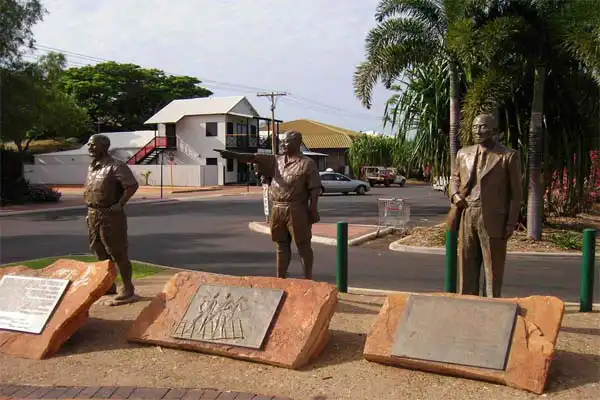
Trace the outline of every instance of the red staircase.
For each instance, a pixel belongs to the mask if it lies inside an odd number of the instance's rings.
[[[138,164],[146,164],[150,163],[153,159],[165,149],[167,148],[167,136],[157,136],[151,140],[128,160],[127,164],[137,165]]]

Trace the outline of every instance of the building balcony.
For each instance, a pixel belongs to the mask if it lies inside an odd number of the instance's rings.
[[[226,148],[234,148],[243,149],[247,148],[254,149],[258,148],[259,144],[259,140],[257,136],[237,135],[226,135]]]

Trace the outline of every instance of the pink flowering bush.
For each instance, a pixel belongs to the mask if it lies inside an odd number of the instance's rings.
[[[595,202],[600,202],[600,151],[592,151],[590,154],[592,162],[592,166],[589,175],[584,178],[580,192],[577,186],[577,181],[578,177],[573,177],[571,182],[569,182],[569,171],[565,168],[560,174],[560,171],[554,171],[550,182],[548,182],[545,194],[545,205],[546,211],[558,216],[572,216],[578,213],[588,211]]]

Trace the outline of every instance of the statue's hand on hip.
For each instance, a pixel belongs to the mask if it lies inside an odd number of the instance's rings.
[[[314,224],[320,221],[320,216],[317,209],[311,209],[310,214],[310,220],[311,224]]]
[[[511,225],[507,225],[505,229],[505,232],[504,239],[507,240],[514,234],[515,228],[515,227]]]
[[[458,208],[463,209],[467,208],[468,206],[468,204],[466,200],[461,196],[457,194],[455,194],[455,199],[454,203]]]
[[[113,204],[115,205],[110,206],[109,210],[113,212],[119,212],[123,210],[123,208],[120,203]]]

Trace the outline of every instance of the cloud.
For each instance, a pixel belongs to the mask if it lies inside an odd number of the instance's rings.
[[[276,106],[277,119],[309,118],[355,130],[382,130],[381,119],[389,93],[382,88],[376,90],[373,110],[365,110],[353,94],[352,77],[355,67],[364,58],[364,38],[375,23],[373,16],[378,0],[364,0],[353,2],[341,0],[305,0],[301,2],[292,0],[177,0],[172,1],[144,0],[47,0],[43,3],[50,13],[34,28],[37,44],[119,62],[131,62],[147,67],[159,68],[171,73],[191,75],[199,78],[217,95],[246,95],[262,114],[270,116],[268,99],[255,97],[257,89],[288,91],[291,95],[280,100]],[[75,65],[90,61],[80,56],[70,55],[69,60]]]

